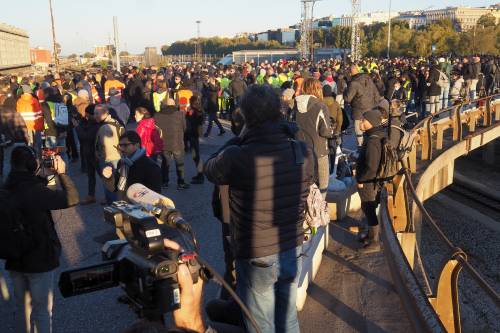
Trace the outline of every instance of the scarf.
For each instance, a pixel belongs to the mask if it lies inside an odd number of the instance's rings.
[[[136,161],[147,153],[144,148],[138,148],[131,157],[123,157],[120,161],[120,166],[119,175],[120,175],[117,187],[119,191],[125,191],[126,184],[129,171],[130,168],[134,163]]]

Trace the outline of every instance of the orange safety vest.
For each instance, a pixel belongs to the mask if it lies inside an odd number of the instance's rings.
[[[190,106],[190,99],[193,95],[193,93],[191,90],[187,89],[182,89],[178,91],[178,95],[177,95],[179,100],[178,102],[180,111],[187,112]]]
[[[28,130],[33,131],[41,131],[44,129],[44,125],[42,109],[38,100],[29,94],[23,94],[18,100],[16,106],[16,110],[20,113],[24,120],[26,124]]]

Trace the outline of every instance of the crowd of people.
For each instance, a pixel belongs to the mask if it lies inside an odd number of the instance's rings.
[[[399,137],[390,133],[391,123],[401,126],[412,117],[420,118],[461,102],[492,94],[500,87],[499,58],[474,56],[461,58],[439,57],[426,59],[406,58],[384,59],[367,58],[355,63],[337,58],[314,62],[290,60],[257,63],[253,61],[227,66],[207,64],[174,64],[164,67],[139,68],[131,66],[118,70],[90,70],[55,73],[44,76],[6,77],[0,80],[0,176],[4,174],[4,156],[11,157],[11,170],[5,182],[5,188],[25,200],[37,201],[38,194],[26,195],[32,183],[45,199],[34,204],[29,219],[43,239],[38,246],[51,249],[33,248],[19,260],[8,260],[6,266],[14,281],[18,331],[50,332],[51,303],[51,281],[61,252],[50,211],[78,204],[87,205],[96,203],[96,178],[101,177],[105,195],[102,204],[124,199],[129,184],[140,183],[159,193],[170,184],[170,162],[175,162],[177,190],[189,190],[191,184],[203,184],[206,179],[215,185],[213,205],[215,214],[222,222],[227,279],[250,310],[263,332],[298,332],[299,328],[295,306],[298,279],[301,268],[301,249],[304,238],[303,221],[311,185],[316,184],[325,199],[343,135],[353,129],[358,147],[355,176],[367,225],[358,235],[367,252],[379,251],[377,209],[380,187],[377,175],[382,158],[382,139],[389,138],[396,147]],[[63,188],[46,193],[43,181],[36,177],[41,156],[62,146],[66,148],[55,158],[54,172]],[[214,122],[221,137],[226,134],[219,118],[230,120],[233,136],[213,155],[204,162],[201,157],[200,141],[210,137]],[[255,332],[248,318],[243,315],[221,318],[221,313],[233,313],[235,304],[226,299],[207,309],[212,319],[231,323],[249,332]],[[66,172],[66,163],[79,163],[79,170],[87,176],[87,196],[81,200]],[[188,182],[185,169],[186,152],[190,152],[196,172]],[[24,293],[31,290],[31,317],[23,317]],[[197,327],[180,327],[197,331],[207,328],[197,321]]]

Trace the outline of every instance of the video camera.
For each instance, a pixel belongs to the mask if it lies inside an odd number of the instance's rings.
[[[132,307],[140,317],[145,317],[150,320],[160,320],[165,313],[180,308],[180,293],[177,278],[178,264],[187,264],[195,284],[200,276],[205,277],[204,272],[196,259],[196,242],[189,225],[182,218],[180,212],[176,210],[170,200],[152,191],[140,184],[134,184],[127,190],[127,196],[133,203],[118,201],[104,208],[105,221],[114,225],[121,239],[106,242],[102,249],[104,263],[63,272],[60,277],[59,287],[64,298],[118,286],[122,287],[126,294],[124,301]],[[166,249],[163,243],[164,239],[173,240],[181,246],[182,252]],[[164,205],[166,201],[172,205]]]
[[[65,147],[63,146],[58,146],[54,148],[42,148],[42,167],[48,169],[54,169],[55,167],[55,159],[56,155],[60,154],[60,153],[65,151]]]

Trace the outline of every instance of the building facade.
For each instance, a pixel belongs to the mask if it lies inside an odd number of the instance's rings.
[[[0,23],[0,70],[30,66],[30,58],[29,37],[26,31],[6,24]]]
[[[52,55],[50,51],[46,49],[39,47],[35,48],[30,49],[30,55],[31,63],[34,64],[44,64],[49,65],[52,61]]]
[[[420,27],[424,26],[427,24],[427,20],[425,15],[424,15],[422,11],[412,11],[408,12],[401,12],[398,17],[395,18],[395,20],[407,22],[409,26],[410,29],[416,29]]]
[[[96,56],[97,57],[106,58],[110,58],[113,56],[114,46],[112,45],[105,45],[103,46],[95,46],[94,49],[94,53]]]
[[[145,48],[144,57],[144,61],[146,66],[154,66],[158,65],[158,61],[159,59],[157,49],[156,47],[147,47]]]
[[[471,29],[476,26],[478,20],[482,15],[491,14],[498,20],[500,17],[500,12],[497,6],[487,7],[447,7],[443,9],[429,10],[423,12],[426,18],[427,24],[441,20],[451,20],[458,31],[466,31]]]

